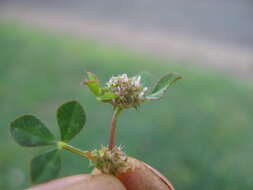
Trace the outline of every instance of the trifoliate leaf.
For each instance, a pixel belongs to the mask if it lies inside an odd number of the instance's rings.
[[[31,162],[31,179],[33,183],[40,183],[48,181],[56,178],[59,174],[61,166],[61,162],[60,158],[58,154],[58,150],[54,150],[42,154],[34,158]]]
[[[70,101],[60,106],[57,111],[57,118],[58,124],[60,128],[61,136],[61,140],[67,142],[69,141],[80,132],[84,125],[86,121],[86,118],[84,110],[80,103],[76,101]]]
[[[45,125],[38,119],[34,116],[30,115],[25,115],[20,117],[13,121],[10,125],[10,132],[15,141],[19,144],[23,146],[27,146],[29,147],[34,146],[51,145],[55,143],[54,137],[53,135]]]
[[[162,97],[169,87],[177,81],[177,80],[182,79],[182,77],[176,73],[168,73],[162,77],[157,83],[151,93],[151,94],[146,97],[147,100],[156,100],[162,98]]]

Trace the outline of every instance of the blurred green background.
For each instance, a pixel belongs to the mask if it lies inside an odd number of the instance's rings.
[[[31,113],[38,117],[53,131],[60,136],[56,123],[55,112],[58,106],[68,100],[73,99],[79,100],[86,110],[87,120],[85,129],[71,143],[83,149],[93,149],[107,143],[107,135],[112,112],[111,106],[97,102],[84,86],[79,85],[84,76],[86,70],[93,72],[104,82],[111,76],[121,73],[136,74],[142,71],[148,72],[153,82],[166,72],[177,72],[184,76],[184,80],[179,81],[167,94],[162,100],[143,104],[139,111],[131,110],[124,111],[120,119],[117,134],[117,143],[124,145],[124,150],[130,155],[146,162],[160,171],[170,179],[176,189],[186,190],[205,189],[240,190],[238,189],[249,190],[253,187],[252,177],[253,173],[252,161],[253,133],[253,105],[252,100],[253,88],[251,84],[232,76],[226,76],[213,70],[179,64],[173,60],[169,61],[137,54],[125,49],[107,47],[93,41],[85,41],[69,37],[65,35],[57,35],[15,24],[0,23],[0,151],[0,190],[18,190],[30,186],[29,175],[29,163],[33,156],[49,148],[36,149],[19,147],[11,138],[8,129],[8,124],[20,114]],[[79,157],[63,151],[61,176],[81,173],[89,171],[88,162]]]

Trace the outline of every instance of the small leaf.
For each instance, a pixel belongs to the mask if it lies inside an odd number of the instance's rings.
[[[66,142],[69,141],[80,132],[84,125],[86,120],[86,118],[84,110],[80,103],[76,101],[70,101],[60,106],[57,111],[57,118],[58,124],[60,128],[61,136],[61,140]]]
[[[146,97],[146,99],[151,100],[156,100],[161,98],[170,86],[176,82],[177,80],[182,79],[182,77],[176,73],[168,73],[162,77],[157,83],[153,90],[152,90],[151,94]]]
[[[98,81],[98,79],[96,75],[90,72],[87,72],[88,81],[89,80],[93,80]]]
[[[33,183],[40,183],[48,181],[56,178],[59,174],[61,166],[61,162],[60,158],[58,154],[58,150],[54,150],[46,153],[44,153],[34,158],[31,162],[31,179]]]
[[[18,144],[29,147],[34,146],[51,145],[55,143],[53,134],[52,134],[46,126],[38,119],[34,116],[30,115],[25,115],[18,118],[11,123],[10,127],[10,131],[12,136]]]
[[[102,93],[102,89],[101,89],[99,81],[95,74],[91,73],[92,72],[87,72],[87,79],[84,79],[84,80],[83,84],[87,85],[91,92],[96,96],[100,96]]]
[[[85,83],[93,94],[96,96],[97,96],[101,95],[101,91],[102,91],[98,82],[96,81],[85,81]]]
[[[118,97],[117,95],[111,92],[106,92],[101,96],[97,97],[97,100],[102,101],[106,101],[111,100]]]

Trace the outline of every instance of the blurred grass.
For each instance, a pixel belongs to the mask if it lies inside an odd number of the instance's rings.
[[[178,82],[163,100],[144,104],[140,111],[128,110],[123,113],[120,119],[117,134],[117,143],[125,145],[125,151],[130,155],[143,160],[158,169],[170,179],[177,189],[193,190],[198,189],[219,189],[228,190],[251,189],[253,185],[251,178],[253,171],[252,161],[253,131],[253,105],[252,100],[253,88],[250,84],[232,77],[224,76],[209,69],[205,70],[195,67],[187,67],[172,61],[169,65],[167,61],[145,56],[137,55],[128,50],[104,46],[92,41],[84,41],[61,35],[52,34],[15,24],[0,23],[0,159],[0,189],[11,190],[22,189],[30,185],[29,178],[29,162],[33,156],[44,150],[45,148],[37,150],[19,147],[11,139],[8,130],[9,122],[19,115],[26,113],[33,113],[38,117],[57,134],[55,111],[58,105],[70,99],[78,99],[85,107],[88,119],[85,130],[71,143],[86,149],[98,148],[102,144],[106,144],[108,127],[110,122],[111,112],[110,106],[99,103],[90,94],[85,87],[78,85],[84,76],[84,71],[91,71],[97,74],[103,82],[113,75],[120,73],[136,74],[140,71],[149,71],[152,80],[169,71],[177,72],[183,75],[185,80]],[[74,155],[62,151],[63,165],[62,176],[80,173],[88,171],[88,162]]]

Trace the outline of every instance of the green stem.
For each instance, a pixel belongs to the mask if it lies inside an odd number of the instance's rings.
[[[109,138],[109,150],[112,150],[114,148],[115,144],[115,139],[116,125],[118,117],[122,109],[118,107],[117,106],[114,110],[112,118],[110,133]]]
[[[91,158],[91,157],[89,153],[89,151],[84,151],[70,145],[62,141],[58,141],[57,143],[57,147],[60,149],[64,149],[68,151],[78,155],[82,157],[87,158],[89,161]]]

